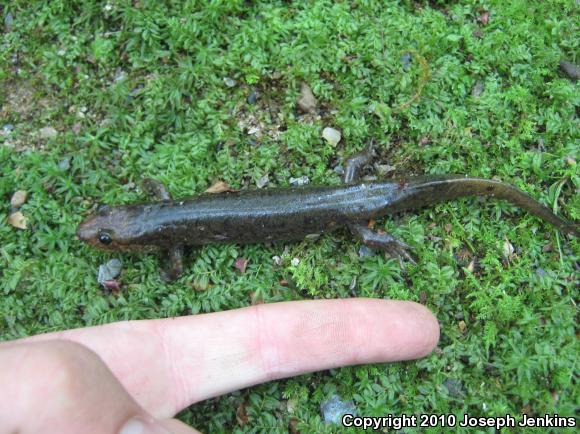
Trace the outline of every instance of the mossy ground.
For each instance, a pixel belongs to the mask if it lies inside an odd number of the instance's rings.
[[[195,250],[187,256],[185,276],[172,285],[160,281],[156,256],[103,254],[80,244],[74,228],[96,203],[130,203],[143,198],[137,186],[143,175],[163,180],[176,197],[196,194],[221,179],[235,188],[249,186],[268,173],[271,187],[288,185],[290,177],[308,176],[312,183],[339,184],[333,165],[374,139],[382,162],[395,166],[394,174],[459,173],[499,178],[522,188],[569,219],[580,218],[578,158],[578,86],[557,70],[561,57],[578,63],[577,1],[476,1],[450,2],[310,1],[306,2],[184,1],[30,1],[0,2],[4,25],[0,53],[0,127],[7,125],[0,139],[0,336],[4,339],[119,320],[168,317],[238,308],[261,298],[264,302],[358,296],[420,300],[436,313],[442,328],[441,342],[434,355],[415,362],[338,369],[270,383],[199,404],[181,413],[182,419],[208,432],[227,430],[286,431],[291,421],[301,433],[333,431],[321,421],[320,403],[334,393],[354,401],[360,415],[447,413],[479,415],[542,414],[576,415],[580,396],[576,382],[578,350],[575,326],[579,253],[577,240],[565,240],[549,226],[503,202],[462,200],[399,216],[378,223],[414,247],[418,261],[403,268],[381,255],[359,258],[359,245],[346,232],[287,246],[213,246]],[[125,262],[121,291],[107,295],[96,282],[97,265],[114,256]],[[28,230],[18,230],[6,224],[12,192],[25,189],[30,197],[21,210],[28,219]],[[309,84],[319,102],[319,116],[300,116],[295,107],[301,81]],[[335,149],[323,141],[320,130],[328,125],[342,131],[343,139]],[[250,259],[244,275],[232,265],[238,256]],[[37,131],[48,125],[58,131],[56,138],[42,138]],[[505,257],[506,239],[514,246],[514,254]],[[256,91],[257,104],[248,104],[247,96]],[[248,419],[235,417],[242,404]],[[233,88],[224,84],[225,77],[237,81]],[[247,134],[250,127],[258,127],[262,134]],[[279,267],[271,260],[276,254],[283,259]]]

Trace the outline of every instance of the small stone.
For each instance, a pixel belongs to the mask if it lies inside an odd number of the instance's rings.
[[[342,401],[339,396],[333,394],[328,400],[321,402],[321,412],[325,423],[330,424],[339,424],[343,416],[346,414],[356,415],[357,413],[355,406],[353,401]]]
[[[72,126],[72,130],[75,135],[78,135],[80,133],[81,129],[81,124],[77,122]]]
[[[58,165],[60,170],[65,171],[66,171],[71,168],[70,167],[71,157],[66,157],[60,161]]]
[[[443,385],[445,386],[448,391],[449,395],[456,398],[459,398],[463,396],[463,386],[461,381],[453,378],[449,378],[444,381]]]
[[[484,85],[483,81],[479,80],[477,80],[472,90],[471,95],[476,98],[480,97],[484,90]]]
[[[48,126],[49,127],[44,127],[39,130],[40,137],[44,139],[51,139],[56,138],[58,134],[57,130],[52,127]]]
[[[360,258],[361,257],[372,257],[376,255],[376,252],[370,248],[364,245],[360,247],[358,253]]]
[[[308,176],[302,176],[298,178],[290,178],[289,183],[294,186],[300,186],[304,185],[309,184],[309,180]]]
[[[406,53],[402,55],[400,59],[403,66],[403,69],[406,71],[410,70],[412,62],[412,57],[411,53]]]
[[[116,82],[118,82],[124,80],[126,77],[126,73],[122,69],[118,69],[116,70],[116,74],[114,80]]]
[[[120,275],[122,268],[122,262],[118,259],[114,258],[106,263],[99,266],[97,281],[107,289],[112,289],[108,283],[109,282],[114,281]]]
[[[563,60],[562,59],[559,63],[560,68],[568,77],[574,81],[578,80],[580,77],[580,67],[570,62]]]
[[[297,100],[297,104],[299,109],[304,112],[309,113],[307,112],[312,112],[316,109],[317,101],[312,92],[309,85],[302,81],[300,89],[300,94]]]
[[[5,26],[9,27],[12,26],[14,20],[13,16],[11,12],[9,12],[5,15],[4,22]]]
[[[224,77],[223,79],[224,83],[228,88],[232,88],[236,86],[237,82],[233,79],[229,77]]]
[[[383,176],[395,170],[395,167],[387,164],[375,164],[375,168],[376,172],[379,176]]]
[[[26,202],[27,198],[27,192],[23,190],[18,190],[13,194],[11,199],[10,204],[13,209],[17,209],[23,205]]]
[[[2,128],[3,133],[6,134],[10,134],[14,129],[14,125],[12,124],[5,124]]]
[[[256,184],[258,188],[262,188],[266,186],[269,182],[269,176],[270,175],[266,174],[256,181]]]
[[[327,127],[322,131],[322,136],[330,145],[334,147],[340,142],[341,138],[341,133],[337,130],[333,128]]]
[[[295,257],[291,261],[291,265],[294,267],[298,266],[300,263],[300,259]]]
[[[460,322],[459,320],[458,326],[461,332],[463,333],[466,329],[466,325],[465,321],[461,320]]]
[[[277,256],[273,256],[272,259],[275,265],[279,266],[282,265],[282,259],[281,257],[276,255]]]
[[[247,103],[251,105],[252,105],[256,104],[258,97],[257,91],[253,89],[247,98]]]
[[[22,230],[27,229],[27,218],[19,211],[18,211],[9,215],[8,220],[7,218],[8,224],[9,224],[14,227]]]
[[[248,135],[257,135],[255,136],[261,135],[261,131],[260,127],[256,126],[250,126],[248,129]]]
[[[342,165],[338,165],[333,168],[333,171],[340,176],[344,175],[344,169]]]

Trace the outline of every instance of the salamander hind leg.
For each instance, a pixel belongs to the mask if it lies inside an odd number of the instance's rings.
[[[409,252],[413,248],[389,234],[376,232],[368,228],[365,224],[360,223],[349,225],[350,232],[362,241],[362,243],[368,247],[386,252],[401,259],[403,258],[414,264],[415,262]]]
[[[163,261],[163,266],[162,270],[161,275],[162,280],[166,282],[171,282],[176,280],[182,275],[183,271],[183,262],[184,246],[177,246],[167,251],[167,257]]]
[[[355,182],[359,180],[361,172],[363,167],[371,161],[375,154],[371,144],[368,148],[348,158],[345,164],[343,179],[343,183],[347,184]]]
[[[171,200],[171,196],[164,184],[161,182],[150,178],[146,178],[141,181],[141,190],[146,194],[154,198],[154,199],[162,201],[167,200]]]

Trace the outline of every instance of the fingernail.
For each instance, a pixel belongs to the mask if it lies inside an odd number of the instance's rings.
[[[170,434],[170,432],[152,418],[148,419],[141,417],[135,417],[128,420],[123,426],[119,432],[119,434]]]

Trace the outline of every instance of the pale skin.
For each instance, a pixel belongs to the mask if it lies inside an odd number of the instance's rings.
[[[0,344],[0,433],[58,432],[63,434],[80,432],[133,434],[142,433],[191,433],[196,431],[173,418],[179,411],[196,402],[257,384],[309,372],[358,364],[392,362],[421,358],[429,354],[437,344],[439,337],[439,323],[430,311],[418,303],[369,299],[348,299],[276,303],[223,312],[168,319],[123,322],[46,334]]]

